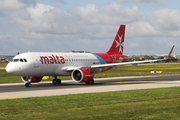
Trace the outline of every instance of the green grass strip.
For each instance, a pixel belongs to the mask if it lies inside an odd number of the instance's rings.
[[[115,92],[99,93],[93,93],[73,95],[66,95],[49,97],[27,98],[20,99],[0,100],[0,120],[7,120],[15,119],[22,120],[26,119],[41,120],[49,119],[74,120],[78,119],[79,120],[95,120],[118,119],[155,119],[153,120],[162,119],[180,119],[180,87],[174,87],[170,88],[150,89],[141,90],[119,91]]]
[[[180,64],[158,64],[160,65],[154,64],[156,65],[139,65],[138,67],[129,65],[125,66],[120,66],[116,69],[117,68],[114,68],[108,71],[96,74],[95,73],[95,78],[113,77],[131,76],[140,76],[155,75],[159,75],[176,74],[180,74]],[[0,83],[13,83],[22,82],[21,78],[18,76],[14,76],[9,74],[4,70],[0,69]],[[63,80],[67,80],[72,79],[71,76],[59,76],[58,78]],[[51,77],[49,78],[51,79],[43,80],[44,81],[51,81],[55,78]],[[162,73],[161,74],[157,73],[156,72],[157,71],[162,71]],[[153,74],[149,73],[152,71],[155,71],[155,73]]]
[[[9,63],[0,63],[0,67],[7,67],[5,66]]]

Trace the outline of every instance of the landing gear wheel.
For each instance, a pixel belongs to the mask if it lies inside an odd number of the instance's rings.
[[[31,83],[27,83],[26,82],[25,87],[31,87]]]
[[[85,82],[86,85],[94,85],[94,79],[90,80],[92,81]]]
[[[52,83],[55,84],[61,85],[59,84],[61,84],[61,80],[59,79],[53,79]]]
[[[52,83],[55,84],[57,84],[56,79],[53,79]]]
[[[87,85],[91,84],[90,83],[89,81],[84,83]]]
[[[59,79],[56,80],[56,81],[59,86],[61,84],[61,80]]]
[[[90,85],[94,85],[94,80],[93,78],[90,82]]]

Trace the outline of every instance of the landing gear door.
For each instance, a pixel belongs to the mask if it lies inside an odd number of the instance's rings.
[[[34,68],[39,68],[39,61],[38,57],[34,54],[32,54],[32,56],[34,63]]]

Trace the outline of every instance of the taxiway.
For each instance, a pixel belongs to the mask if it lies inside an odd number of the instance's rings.
[[[61,85],[53,85],[50,80],[49,82],[32,83],[32,87],[26,88],[23,83],[22,83],[0,84],[0,100],[4,99],[23,98],[34,97],[49,96],[62,95],[75,94],[90,93],[101,92],[118,91],[125,90],[146,89],[154,88],[171,87],[175,87],[180,86],[180,75],[165,75],[161,76],[148,76],[128,77],[124,77],[104,78],[95,78],[95,85],[86,85],[83,83],[76,83],[72,80],[64,80]]]

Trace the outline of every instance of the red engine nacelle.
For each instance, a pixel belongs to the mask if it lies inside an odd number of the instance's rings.
[[[73,80],[76,82],[88,82],[92,80],[94,76],[93,71],[92,73],[91,69],[81,68],[74,70],[71,75]]]
[[[32,76],[28,76],[24,77],[22,76],[21,78],[23,82],[27,83],[31,83],[40,82],[42,80],[42,76],[38,76],[36,77]]]

